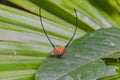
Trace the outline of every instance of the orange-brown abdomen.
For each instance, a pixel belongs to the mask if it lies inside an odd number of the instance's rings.
[[[56,57],[61,58],[64,53],[65,53],[66,49],[66,47],[57,47],[55,46],[54,50],[54,54]]]

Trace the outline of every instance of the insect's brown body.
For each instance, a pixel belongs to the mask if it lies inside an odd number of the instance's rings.
[[[61,58],[64,54],[66,52],[67,48],[74,37],[75,34],[77,29],[78,23],[77,14],[75,9],[74,9],[76,16],[76,27],[74,32],[71,38],[67,44],[63,47],[59,47],[54,45],[47,34],[45,30],[42,22],[41,9],[41,7],[39,11],[40,15],[40,21],[44,32],[47,38],[53,47],[54,48],[53,53],[54,51],[54,56],[58,58]]]
[[[56,57],[61,58],[64,54],[66,50],[66,47],[59,47],[55,46],[54,50],[53,50],[55,58]]]

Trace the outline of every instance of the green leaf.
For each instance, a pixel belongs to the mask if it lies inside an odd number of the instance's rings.
[[[35,72],[35,70],[25,70],[21,71],[23,70],[17,70],[19,71],[16,70],[14,71],[8,71],[0,72],[0,79],[3,80],[22,80],[20,79],[25,80],[33,77],[33,75]]]
[[[17,54],[15,55],[0,55],[0,80],[29,80],[27,79],[32,80],[34,79],[34,75],[36,72],[37,67],[41,64],[40,63],[43,59],[38,57],[26,56],[18,56]]]
[[[103,77],[105,78],[101,78],[98,80],[119,80],[120,78],[119,74],[120,76],[120,71],[119,67],[120,69],[120,64],[118,60],[120,59],[115,60],[117,59],[108,58],[106,59],[105,57],[104,61],[105,61],[107,65],[113,65],[118,67],[118,69],[116,70],[118,74],[113,76]],[[119,55],[120,55],[120,54],[119,53]]]
[[[100,12],[101,12],[103,16],[108,20],[106,21],[109,21],[112,25],[113,26],[119,27],[120,25],[119,21],[120,23],[120,13],[119,15],[120,11],[120,10],[117,10],[120,8],[119,4],[119,0],[97,0],[99,1],[94,0],[90,0],[90,3],[94,5],[94,7],[96,7],[99,11]],[[103,2],[104,2],[104,3],[103,4]]]
[[[112,25],[106,20],[107,19],[103,17],[103,16],[98,9],[96,9],[94,5],[91,4],[89,0],[70,0],[72,1],[66,0],[60,0],[59,3],[57,1],[51,0],[52,2],[57,4],[58,5],[63,7],[64,8],[65,7],[69,13],[68,7],[70,9],[74,7],[75,8],[76,8],[79,13],[80,11],[80,15],[79,15],[80,19],[84,21],[84,23],[85,21],[87,25],[88,23],[91,27],[96,28],[96,27],[99,28],[99,27],[95,26],[96,23],[100,25],[100,27],[110,27]],[[88,20],[86,19],[85,18],[85,17],[89,19]],[[82,16],[81,18],[80,16],[81,14]],[[91,24],[92,23],[94,24]]]
[[[74,41],[70,46],[62,59],[52,58],[53,57],[48,57],[40,67],[38,71],[37,72],[36,76],[36,80],[40,80],[38,79],[45,80],[64,80],[67,78],[71,78],[66,80],[77,80],[75,79],[82,80],[91,80],[98,79],[98,78],[107,76],[114,75],[116,74],[115,69],[116,69],[115,67],[107,66],[106,65],[101,59],[101,58],[106,57],[117,52],[120,52],[120,39],[119,35],[120,33],[120,29],[116,28],[111,28],[107,29],[102,29],[92,33],[87,34],[83,37]],[[115,45],[112,45],[113,44]],[[88,74],[90,75],[87,75]]]

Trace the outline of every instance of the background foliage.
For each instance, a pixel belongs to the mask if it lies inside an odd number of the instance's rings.
[[[104,28],[108,28],[113,26],[119,28],[120,24],[120,1],[118,0],[21,0],[7,0],[2,2],[2,0],[1,0],[0,9],[0,79],[7,80],[7,79],[12,80],[34,80],[36,71],[39,67],[43,61],[52,49],[52,48],[45,36],[42,30],[39,20],[39,7],[43,8],[42,9],[43,22],[45,27],[53,42],[57,45],[61,45],[61,46],[65,45],[70,38],[73,32],[74,32],[75,24],[75,20],[73,8],[76,8],[78,13],[79,19],[79,28],[75,37],[75,39],[79,38],[83,36],[87,33],[95,31],[101,28],[104,29]],[[117,59],[109,58],[109,60],[107,56],[107,60],[105,57],[104,62],[105,60],[107,65],[113,65],[119,67],[119,63]],[[118,74],[118,75],[110,77],[103,78],[100,80],[115,80],[119,79],[119,69],[117,70]],[[118,54],[117,57],[113,57],[118,59],[119,55]]]

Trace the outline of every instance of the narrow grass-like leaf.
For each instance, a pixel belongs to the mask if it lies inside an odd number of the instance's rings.
[[[8,71],[0,72],[0,79],[3,80],[17,80],[17,77],[19,79],[23,78],[21,79],[25,80],[24,77],[27,77],[33,76],[33,74],[37,71],[33,70],[25,70],[21,71],[23,70],[17,70],[19,71],[16,70],[14,71]],[[28,75],[29,75],[30,76],[28,76]]]
[[[67,13],[65,10],[58,6],[56,6],[57,5],[48,0],[29,0],[31,1],[37,5],[43,8],[51,13],[53,13],[54,15],[59,16],[61,18],[72,24],[76,25],[75,18],[73,15],[71,15],[70,13]],[[83,26],[80,26],[80,28],[84,30],[89,32],[89,31],[94,31],[94,29],[90,27],[90,26],[79,20],[78,20],[78,23],[79,25],[83,25]],[[47,5],[44,5],[44,4],[47,4]],[[49,10],[48,7],[49,7]],[[45,3],[43,4],[43,3]],[[63,13],[65,13],[63,14]],[[49,4],[48,4],[49,3]]]
[[[72,1],[66,0],[62,0],[58,1],[50,0],[51,2],[55,3],[55,4],[60,6],[61,7],[66,9],[68,11],[66,12],[73,13],[69,11],[71,10],[69,9],[76,8],[77,9],[80,19],[81,20],[85,22],[87,23],[85,24],[88,24],[92,27],[96,29],[100,28],[101,27],[111,27],[111,24],[106,20],[108,19],[105,19],[101,13],[100,14],[100,10],[99,12],[93,5],[92,6],[89,0],[70,0]],[[99,26],[95,25],[97,24],[101,26]]]
[[[44,58],[42,56],[41,58],[39,57],[23,56],[18,56],[17,54],[15,55],[0,55],[0,71],[10,71],[14,70],[12,71],[19,70],[33,70],[37,69],[40,64]]]
[[[7,23],[16,25],[21,27],[30,29],[35,31],[42,32],[42,30],[40,26],[42,25],[40,25],[39,16],[36,16],[37,19],[32,18],[23,16],[16,14],[11,13],[1,10],[0,11],[0,21],[2,22],[6,22]],[[71,29],[61,29],[61,26],[63,26],[55,23],[54,23],[51,21],[43,18],[44,26],[47,27],[45,28],[50,30],[46,31],[49,33],[47,34],[50,34],[60,37],[64,39],[68,39],[67,40],[69,39],[67,36],[72,37],[71,36],[71,32],[73,32],[74,30],[73,29],[69,30]],[[64,34],[65,32],[67,35],[68,36],[63,35],[65,36],[61,35],[62,30]],[[70,32],[70,33],[67,33],[66,30],[69,32]],[[79,34],[82,35],[85,33],[83,31],[83,34]]]
[[[119,3],[116,3],[120,1],[118,0],[107,0],[105,1],[103,0],[99,1],[93,0],[89,0],[98,10],[99,8],[99,12],[100,12],[104,15],[102,16],[106,16],[104,17],[108,19],[107,20],[111,23],[112,23],[113,26],[119,27],[120,25],[119,21],[120,23],[120,17],[118,9],[119,6],[120,8]],[[103,2],[104,1],[104,4]],[[116,8],[116,6],[117,6],[117,7]],[[108,7],[109,7],[109,8],[108,9]]]

